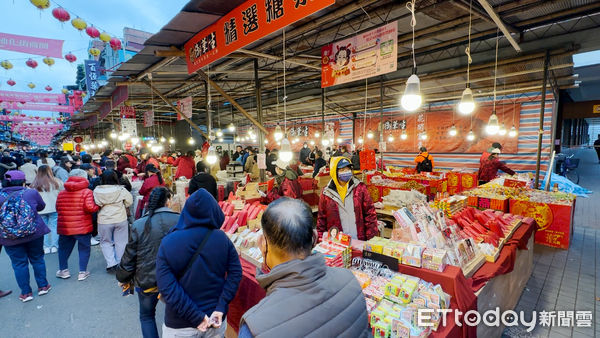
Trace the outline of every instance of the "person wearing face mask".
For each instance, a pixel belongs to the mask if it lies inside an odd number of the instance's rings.
[[[288,163],[280,159],[272,164],[274,164],[276,173],[275,180],[275,184],[273,188],[263,199],[266,204],[268,204],[276,200],[281,197],[288,197],[296,199],[302,198],[302,189],[298,180],[298,174],[288,166]]]
[[[303,147],[300,151],[299,157],[299,161],[303,164],[306,165],[310,165],[309,157],[311,153],[311,151],[309,147],[308,146],[307,142],[304,142]]]
[[[271,204],[263,214],[261,222],[263,234],[259,239],[259,247],[264,257],[263,270],[257,274],[256,280],[266,291],[267,296],[244,314],[241,320],[239,338],[260,337],[370,337],[365,300],[360,286],[353,274],[347,269],[327,267],[322,253],[310,253],[316,240],[313,228],[313,219],[311,210],[305,202],[284,197]]]
[[[319,236],[335,227],[340,231],[351,236],[354,239],[365,241],[370,239],[379,233],[377,225],[377,217],[373,202],[371,198],[366,185],[354,177],[352,171],[352,164],[346,157],[335,157],[331,159],[330,169],[331,180],[324,189],[320,198],[317,223],[317,228]]]

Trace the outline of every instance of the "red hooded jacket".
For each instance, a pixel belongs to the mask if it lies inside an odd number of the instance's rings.
[[[65,190],[61,191],[57,197],[56,208],[58,214],[57,233],[60,235],[78,235],[91,233],[93,231],[92,214],[98,211],[99,207],[95,204],[92,190],[88,189],[89,183],[87,179],[75,176],[70,178],[64,183]]]
[[[176,179],[183,176],[187,178],[187,179],[191,179],[194,175],[195,169],[195,162],[193,158],[186,156],[178,157],[173,164],[173,166],[177,167],[175,178]]]

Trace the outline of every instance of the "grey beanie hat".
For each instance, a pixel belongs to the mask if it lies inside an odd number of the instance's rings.
[[[80,169],[74,169],[69,173],[69,177],[73,177],[76,176],[88,179],[88,175],[84,170]]]

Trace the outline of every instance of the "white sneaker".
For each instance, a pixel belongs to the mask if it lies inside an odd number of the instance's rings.
[[[44,247],[44,254],[49,254],[51,251],[51,249],[47,247]]]
[[[78,277],[78,281],[82,281],[88,278],[90,274],[88,271],[83,271],[85,272],[79,272]]]
[[[91,246],[95,246],[99,244],[100,242],[93,237],[91,239]]]
[[[56,276],[57,278],[66,279],[70,278],[70,273],[68,269],[64,269],[66,270],[58,270],[56,274]]]
[[[53,246],[53,247],[50,248],[50,253],[57,253],[58,249],[57,248]]]

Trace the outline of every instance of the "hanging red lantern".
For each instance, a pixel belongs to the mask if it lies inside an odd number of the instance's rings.
[[[70,20],[70,16],[68,12],[64,9],[60,7],[59,7],[52,9],[52,15],[58,20],[63,23],[69,20]]]
[[[117,51],[121,49],[122,47],[120,39],[113,37],[110,41],[110,47],[115,51]]]
[[[45,90],[49,92],[52,91],[52,87],[48,85],[45,87]]]
[[[99,37],[100,35],[100,33],[98,29],[96,29],[93,25],[86,28],[86,34],[92,38],[94,39]]]
[[[34,60],[30,58],[26,61],[26,65],[31,68],[34,69],[38,66],[38,63]]]
[[[10,79],[7,81],[8,86],[9,85],[12,86],[16,85],[16,82],[14,80]]]
[[[77,57],[73,54],[70,52],[69,53],[65,55],[65,59],[71,63],[75,62],[77,59]]]

